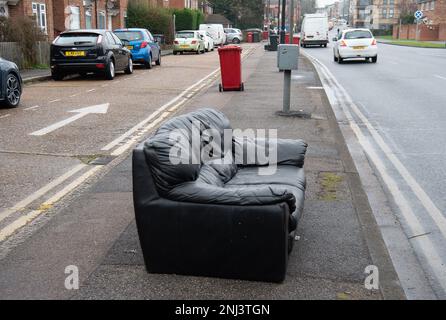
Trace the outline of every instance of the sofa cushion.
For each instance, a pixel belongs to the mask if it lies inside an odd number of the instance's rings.
[[[278,165],[276,172],[272,175],[258,175],[258,167],[241,167],[233,178],[225,184],[225,188],[230,188],[246,186],[255,186],[261,188],[273,185],[279,187],[285,188],[294,195],[296,201],[295,206],[296,209],[291,213],[289,228],[290,232],[295,229],[303,211],[304,197],[306,184],[306,180],[303,168],[299,168],[292,165]]]
[[[212,109],[202,109],[195,112],[179,116],[167,121],[158,129],[154,135],[145,142],[144,151],[146,155],[147,162],[151,169],[154,178],[155,184],[160,194],[165,195],[175,186],[182,183],[197,180],[202,165],[200,152],[209,141],[205,141],[208,137],[203,132],[208,129],[213,129],[223,136],[224,129],[230,129],[229,120],[222,113]],[[232,162],[227,164],[210,164],[222,175],[221,180],[225,182],[231,178],[234,172],[234,166]],[[199,134],[199,138],[198,145],[192,149],[192,139],[193,131]]]
[[[226,183],[229,185],[253,185],[272,184],[287,185],[292,186],[304,191],[306,186],[306,181],[304,171],[304,169],[289,165],[278,165],[275,173],[271,175],[259,175],[258,172],[259,167],[240,167],[237,172],[237,173],[231,180]]]

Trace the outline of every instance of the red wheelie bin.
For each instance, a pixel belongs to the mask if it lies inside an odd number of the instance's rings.
[[[241,55],[242,49],[240,46],[230,45],[229,46],[225,46],[218,49],[219,56],[220,60],[221,82],[219,85],[219,91],[244,91],[244,85],[242,81],[241,62]]]

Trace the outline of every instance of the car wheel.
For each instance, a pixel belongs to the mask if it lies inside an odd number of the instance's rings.
[[[15,74],[11,73],[7,76],[6,85],[6,97],[5,101],[7,106],[10,107],[15,107],[19,105],[22,91],[21,92],[21,87],[20,82],[18,78]]]
[[[234,38],[232,41],[233,44],[239,44],[240,42],[241,41],[237,38]]]
[[[105,74],[105,78],[108,80],[113,80],[115,76],[115,65],[113,60],[110,60],[106,67]]]
[[[144,63],[146,68],[148,69],[152,69],[152,57],[153,56],[149,55],[149,60]]]
[[[337,62],[338,62],[338,59],[334,54],[333,58],[334,56],[334,61]]]
[[[159,66],[161,65],[161,54],[160,52],[158,60],[156,61],[156,65]]]
[[[128,64],[125,70],[125,73],[128,74],[132,74],[133,72],[133,62],[131,58],[132,57],[129,57],[128,62]]]
[[[64,80],[62,79],[66,76],[65,75],[59,72],[51,72],[51,76],[53,80],[58,81]]]
[[[179,53],[177,51],[173,51],[173,55],[177,55]]]
[[[344,59],[339,56],[338,59],[338,63],[341,64],[344,62]]]
[[[181,50],[180,55],[183,55],[184,52],[182,51]]]
[[[371,58],[372,63],[376,63],[377,61],[377,56]]]

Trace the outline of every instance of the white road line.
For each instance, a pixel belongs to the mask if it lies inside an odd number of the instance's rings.
[[[7,114],[0,116],[0,119],[6,118],[10,116],[10,114]]]
[[[61,101],[61,99],[57,99],[49,101],[49,103],[52,103]]]
[[[147,123],[151,121],[168,108],[179,100],[191,90],[218,72],[220,68],[218,68],[203,78],[187,88],[177,96],[159,108],[151,114],[145,119],[114,140],[101,149],[103,151],[109,151],[135,132],[139,129],[146,125]]]
[[[72,176],[87,166],[86,164],[79,164],[74,167],[65,173],[30,195],[24,199],[20,201],[10,208],[0,212],[0,222],[6,218],[17,211],[25,209],[28,205],[42,196],[71,177]]]
[[[91,89],[86,91],[87,93],[96,91],[96,89]]]
[[[3,241],[10,236],[19,229],[32,221],[40,215],[46,212],[50,208],[58,201],[72,191],[89,178],[100,169],[103,167],[101,166],[95,166],[89,170],[58,192],[53,196],[42,204],[41,203],[40,208],[20,217],[2,229],[0,231],[0,242]]]
[[[38,108],[40,108],[40,106],[38,105],[34,105],[36,106],[29,107],[22,110],[28,111],[26,110],[34,110]]]
[[[311,86],[307,87],[307,89],[314,90],[322,90],[325,88],[321,87],[314,86]]]
[[[446,77],[445,77],[438,75],[433,75],[436,77],[443,80],[446,80]]]
[[[360,118],[384,153],[394,165],[398,171],[402,170],[401,175],[406,178],[408,173],[398,159],[395,166],[395,158],[394,154],[367,120],[361,113],[348,94],[324,64],[310,55],[305,54],[316,62],[317,67],[327,80],[329,79],[336,85],[346,102],[342,103],[333,91],[329,83],[323,85],[332,104],[333,98],[337,100],[360,144],[376,167],[391,193],[413,236],[427,233],[420,221],[412,209],[406,198],[400,190],[398,185],[394,179],[388,174],[384,164],[368,140],[363,134],[350,112],[346,107],[347,104],[351,107],[353,112]],[[423,254],[427,259],[432,270],[443,289],[446,290],[446,282],[444,262],[438,253],[434,245],[428,236],[411,238],[410,241],[418,243]],[[410,179],[406,182],[412,189],[416,196],[419,191]],[[436,216],[437,213],[432,212],[430,206],[425,207],[427,212]],[[439,221],[440,225],[437,224],[441,231],[443,221]]]
[[[143,134],[154,127],[168,117],[171,113],[169,112],[164,112],[161,116],[157,118],[147,126],[138,135],[134,135],[131,139],[121,146],[119,147],[110,154],[113,156],[118,156],[120,155],[130,148],[133,144],[133,143],[137,142],[138,138]]]

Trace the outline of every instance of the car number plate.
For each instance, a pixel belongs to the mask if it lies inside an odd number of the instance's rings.
[[[126,49],[133,50],[134,47],[130,45],[129,45],[125,47],[128,48]]]
[[[364,46],[353,46],[353,49],[360,50],[367,48]]]
[[[179,47],[183,48],[187,48],[190,46],[188,45],[182,45]]]
[[[81,57],[86,56],[86,52],[84,51],[66,51],[65,54],[65,56],[70,57]]]

